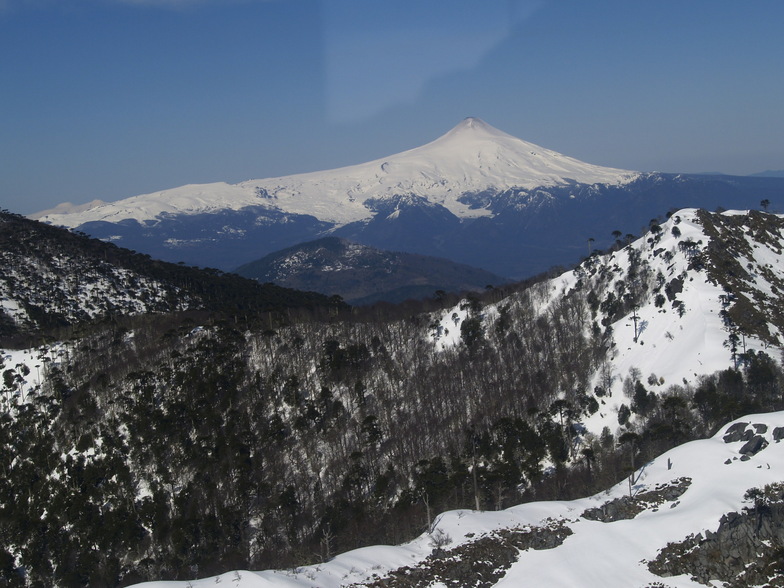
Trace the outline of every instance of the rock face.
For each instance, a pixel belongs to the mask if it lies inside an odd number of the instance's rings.
[[[749,456],[754,455],[766,447],[767,447],[768,443],[761,435],[755,435],[745,443],[739,451],[743,456]]]
[[[691,479],[685,477],[674,481],[669,484],[657,487],[652,490],[631,497],[626,496],[610,501],[599,507],[588,509],[582,513],[581,517],[594,521],[609,522],[632,519],[645,510],[650,509],[656,510],[661,505],[667,502],[675,502],[688,488],[691,484]]]
[[[550,520],[546,525],[537,527],[505,529],[489,534],[450,550],[437,549],[434,553],[418,566],[400,568],[368,585],[372,588],[423,588],[436,585],[453,586],[491,587],[503,576],[508,568],[518,559],[520,552],[530,549],[537,550],[552,549],[562,544],[573,531],[562,521]]]
[[[751,430],[747,430],[749,423],[738,422],[728,428],[723,437],[724,443],[729,443],[741,441],[748,441],[753,434]]]
[[[761,451],[767,447],[769,443],[763,436],[768,430],[767,425],[759,423],[754,424],[740,422],[734,424],[728,428],[723,437],[724,443],[729,443],[745,441],[744,445],[738,450],[741,455],[741,459],[747,459]],[[784,428],[778,427],[773,432],[773,439],[778,442],[784,435]]]
[[[784,586],[784,575],[782,571],[782,560],[784,540],[784,505],[781,501],[781,484],[771,491],[768,486],[755,500],[755,504],[741,513],[733,512],[725,515],[721,518],[718,530],[714,533],[691,535],[681,542],[669,544],[648,566],[650,571],[663,577],[688,574],[696,581],[707,584],[714,580],[726,582],[725,587],[736,588],[758,585]]]

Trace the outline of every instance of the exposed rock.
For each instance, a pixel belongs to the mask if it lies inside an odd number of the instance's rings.
[[[677,299],[677,295],[683,291],[683,279],[679,277],[671,280],[665,287],[665,293],[669,301],[673,301]]]
[[[563,521],[550,520],[546,526],[500,530],[471,542],[463,544],[451,550],[438,550],[417,566],[400,568],[389,573],[387,577],[378,579],[371,583],[361,585],[370,588],[423,588],[439,584],[451,586],[470,586],[479,588],[492,586],[505,574],[507,569],[518,559],[519,552],[529,549],[541,550],[557,547],[573,532]]]
[[[739,451],[743,456],[749,456],[754,455],[763,449],[768,446],[768,442],[760,435],[755,435],[743,445]]]
[[[728,428],[724,435],[723,439],[725,443],[729,443],[744,440],[743,438],[744,432],[749,424],[740,422],[734,424]]]
[[[658,486],[652,490],[638,494],[633,497],[625,496],[610,501],[599,507],[587,509],[580,516],[589,520],[608,522],[631,519],[644,510],[657,507],[666,502],[674,502],[687,490],[691,483],[691,478],[684,477],[673,481],[669,484]]]
[[[784,539],[784,505],[781,501],[781,485],[771,485],[761,492],[757,490],[748,492],[754,499],[754,506],[747,508],[741,513],[731,512],[721,518],[717,531],[688,536],[683,542],[668,544],[648,566],[650,571],[660,576],[691,575],[693,580],[707,585],[713,580],[726,581],[726,588],[740,588],[755,585],[784,586],[784,569],[782,562]]]
[[[777,427],[772,430],[773,439],[776,441],[780,441],[778,440],[784,439],[784,427]]]

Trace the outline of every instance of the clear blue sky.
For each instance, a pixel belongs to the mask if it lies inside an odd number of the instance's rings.
[[[467,116],[476,116],[511,134],[591,163],[647,171],[750,173],[784,167],[784,8],[782,0],[660,0],[656,2],[561,0],[69,0],[0,0],[0,207],[27,215],[65,201],[113,200],[190,183],[245,180],[351,165],[414,147],[438,137]]]

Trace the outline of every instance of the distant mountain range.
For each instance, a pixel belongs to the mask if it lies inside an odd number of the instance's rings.
[[[351,304],[366,304],[379,301],[398,302],[413,298],[433,297],[437,291],[452,292],[478,290],[507,283],[506,279],[486,271],[444,259],[415,254],[388,252],[335,237],[327,237],[270,254],[259,260],[242,266],[236,270],[238,274],[264,283],[271,282],[285,287],[331,295],[337,294]]]
[[[148,256],[9,213],[0,211],[0,343],[13,337],[43,330],[70,327],[87,321],[116,320],[120,317],[153,313],[159,314],[186,311],[268,311],[294,307],[334,306],[335,302],[320,294],[300,292],[270,284],[260,284],[240,276],[153,260]]]
[[[767,170],[749,175],[752,177],[777,177],[781,178],[784,177],[784,170]]]
[[[650,220],[682,207],[758,209],[762,200],[775,201],[784,190],[784,178],[641,173],[588,164],[514,137],[475,118],[467,118],[441,137],[426,145],[371,162],[332,170],[231,184],[190,185],[109,203],[96,202],[75,207],[65,204],[35,216],[42,221],[74,228],[157,258],[231,270],[278,250],[325,236],[336,236],[382,249],[439,256],[514,278],[526,277],[559,265],[570,265],[579,261],[592,247],[603,248],[614,243],[613,231],[634,235],[648,226]]]

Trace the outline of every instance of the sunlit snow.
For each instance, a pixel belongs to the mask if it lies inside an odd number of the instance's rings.
[[[191,582],[151,582],[139,585],[146,588],[205,587],[220,583],[241,588],[269,586],[334,588],[350,585],[361,585],[394,569],[423,561],[433,550],[433,536],[440,533],[451,539],[447,551],[464,542],[474,540],[497,529],[544,525],[550,519],[565,522],[574,533],[555,549],[523,551],[496,586],[556,587],[601,586],[606,588],[650,585],[663,580],[649,571],[646,566],[667,543],[683,540],[687,534],[716,530],[722,515],[750,505],[743,500],[746,490],[781,480],[784,475],[784,446],[773,439],[772,429],[784,426],[784,412],[744,416],[735,422],[767,424],[768,432],[763,434],[770,445],[746,461],[741,460],[738,452],[744,441],[725,443],[722,438],[727,426],[711,439],[691,442],[666,453],[642,467],[632,491],[636,494],[685,477],[691,479],[691,485],[678,500],[645,510],[632,519],[607,523],[584,519],[581,515],[585,510],[630,493],[628,483],[624,481],[605,492],[574,501],[530,503],[495,512],[453,511],[442,514],[429,532],[404,545],[367,547],[343,554],[326,563],[287,570],[255,572],[239,571]],[[685,576],[666,577],[666,585],[673,588],[703,586]]]
[[[117,222],[126,219],[154,221],[164,215],[212,212],[225,209],[236,210],[251,206],[259,206],[296,214],[311,215],[320,220],[341,225],[370,218],[373,214],[365,202],[370,199],[417,195],[446,208],[461,219],[492,214],[486,208],[473,208],[459,200],[464,195],[579,183],[626,183],[638,176],[636,172],[591,165],[511,136],[476,118],[467,118],[440,138],[421,147],[362,164],[336,169],[268,179],[249,180],[238,184],[219,183],[184,186],[87,208],[62,206],[35,216],[39,220],[73,228],[92,221]]]

